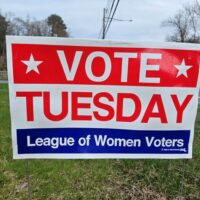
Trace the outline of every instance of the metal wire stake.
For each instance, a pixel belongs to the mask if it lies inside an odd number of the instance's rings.
[[[29,160],[26,160],[26,171],[27,185],[27,200],[31,200],[31,192],[30,177],[30,171],[29,164]]]
[[[188,161],[183,159],[181,162],[182,162],[182,171],[183,169],[182,174],[182,180],[180,186],[179,192],[181,196],[180,199],[181,200],[182,198],[183,193],[184,189],[184,181],[185,177],[186,163]]]

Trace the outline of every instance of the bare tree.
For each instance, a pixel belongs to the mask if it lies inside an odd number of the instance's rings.
[[[8,29],[8,34],[12,35],[16,35],[33,36],[51,36],[51,27],[48,25],[47,20],[41,20],[39,21],[34,19],[30,19],[30,17],[26,17],[28,18],[25,20],[21,18],[17,17],[15,18],[14,18],[10,21]]]
[[[163,22],[161,26],[165,26],[172,27],[174,30],[175,31],[171,34],[167,36],[167,40],[170,41],[180,42],[184,42],[199,43],[200,41],[200,15],[200,5],[198,1],[197,1],[192,4],[189,4],[185,6],[180,10],[179,10],[175,16],[171,17]]]
[[[162,23],[163,26],[169,26],[174,28],[174,32],[173,34],[168,36],[167,39],[167,40],[171,41],[180,42],[184,42],[188,40],[189,36],[190,29],[189,26],[189,19],[187,13],[180,10],[174,17],[171,17],[167,20]]]
[[[27,23],[27,35],[40,36],[51,36],[51,27],[48,25],[47,20],[42,20],[40,21],[34,21]]]

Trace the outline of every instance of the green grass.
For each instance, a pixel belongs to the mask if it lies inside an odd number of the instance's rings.
[[[119,200],[123,199],[150,200],[157,199],[161,200],[170,199],[194,200],[200,199],[200,111],[199,109],[196,124],[194,146],[193,159],[187,160],[29,160],[30,172],[30,182],[31,198],[35,200],[66,200],[71,199],[75,200],[80,199],[88,200],[93,199],[108,199]],[[10,120],[8,94],[8,90],[7,85],[3,84],[0,87],[0,200],[20,200],[27,199],[27,193],[26,160],[12,160],[12,151],[10,127]]]

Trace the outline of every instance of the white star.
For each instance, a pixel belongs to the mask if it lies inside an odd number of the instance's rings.
[[[25,64],[26,66],[27,64],[26,74],[32,71],[34,71],[39,74],[38,66],[44,61],[38,61],[34,60],[34,58],[32,54],[31,53],[29,60],[22,60],[21,62]]]
[[[178,70],[177,76],[175,77],[179,77],[179,76],[183,75],[187,78],[188,78],[187,71],[188,70],[193,66],[188,66],[185,64],[185,60],[183,59],[181,64],[179,65],[175,65],[175,66]]]

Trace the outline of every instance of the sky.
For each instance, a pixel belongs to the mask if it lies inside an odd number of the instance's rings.
[[[165,41],[167,35],[173,32],[173,29],[161,26],[162,21],[167,19],[171,16],[173,16],[185,5],[192,2],[192,0],[120,0],[115,16],[116,19],[131,20],[133,22],[123,21],[124,22],[117,21],[113,21],[107,34],[105,39],[114,40],[140,42],[161,42]],[[14,16],[26,18],[28,15],[38,20],[44,19],[53,14],[57,14],[61,16],[68,28],[71,36],[74,38],[98,39],[102,25],[103,9],[110,0],[0,0],[0,12],[4,14],[10,12],[16,14]]]

